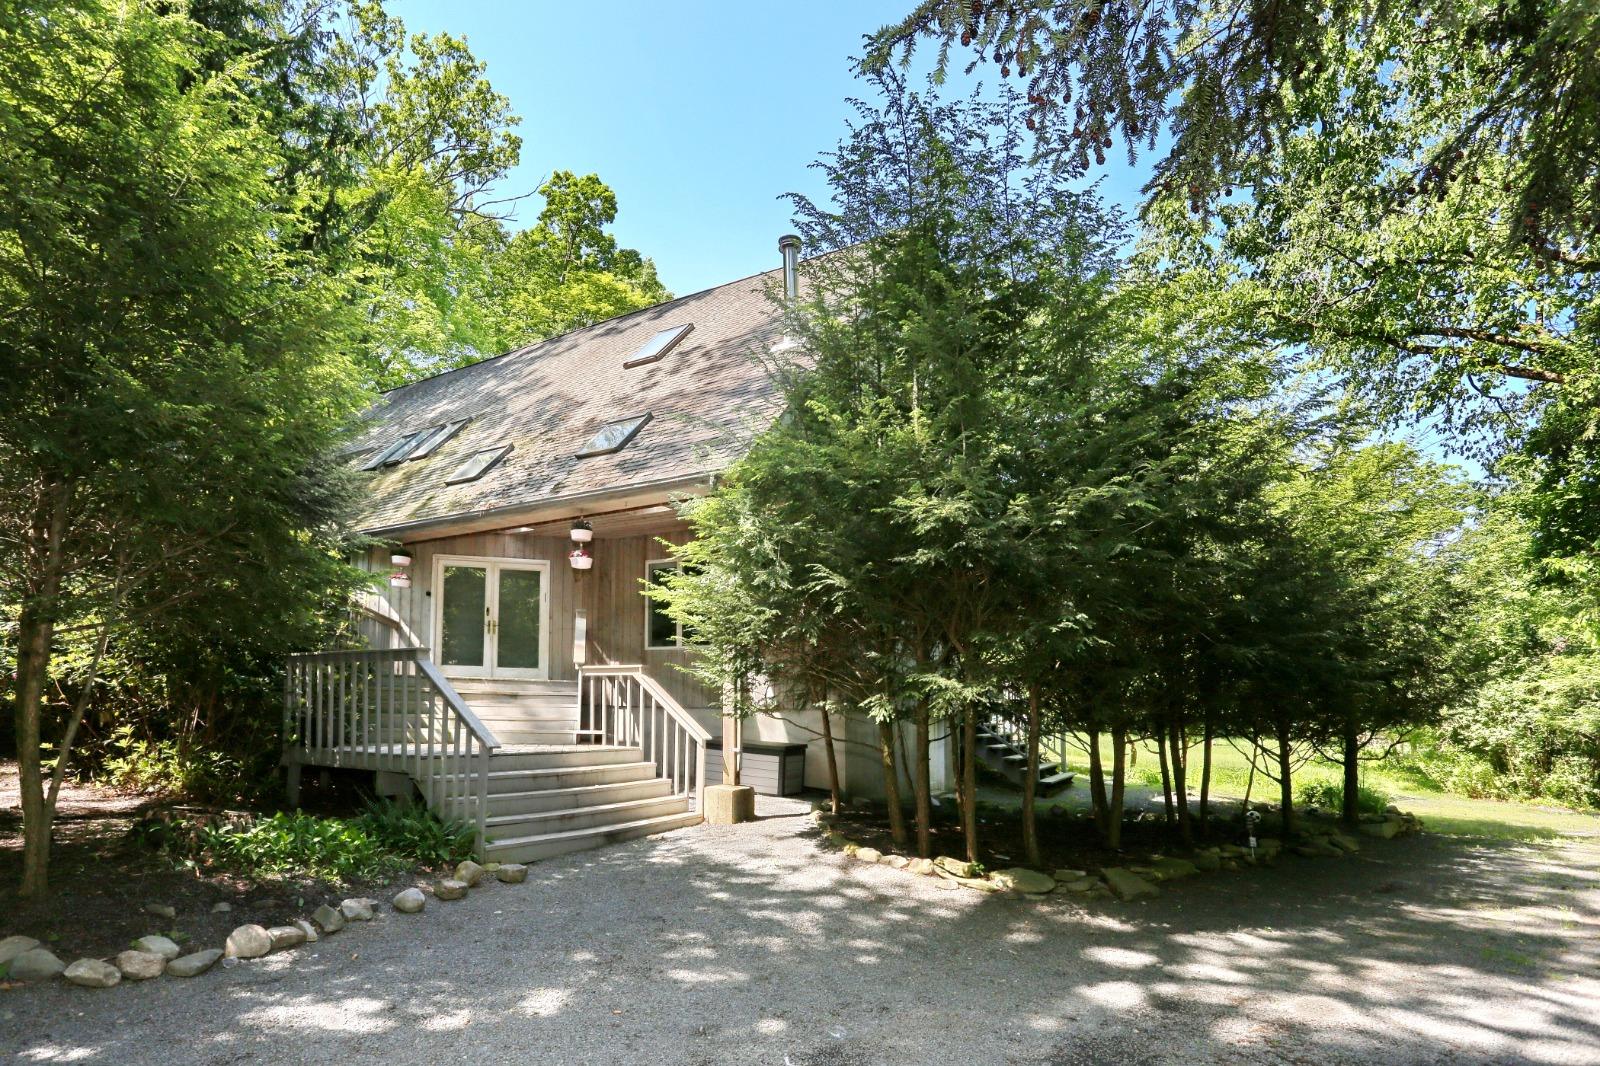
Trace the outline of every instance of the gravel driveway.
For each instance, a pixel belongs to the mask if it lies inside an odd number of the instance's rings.
[[[1189,880],[1147,904],[1036,902],[980,894],[817,851],[804,804],[763,798],[761,822],[736,828],[701,827],[539,864],[523,886],[490,885],[461,904],[432,903],[420,918],[393,914],[298,950],[184,981],[172,978],[100,992],[48,985],[0,994],[0,1048],[30,1062],[149,1063],[738,1063],[809,1066],[891,1063],[1600,1063],[1600,840],[1531,845],[1431,837],[1371,843],[1348,860],[1285,860],[1279,868]]]

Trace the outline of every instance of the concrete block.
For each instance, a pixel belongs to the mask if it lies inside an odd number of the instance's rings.
[[[755,792],[752,786],[738,785],[712,785],[705,788],[706,821],[714,825],[731,825],[755,819]]]

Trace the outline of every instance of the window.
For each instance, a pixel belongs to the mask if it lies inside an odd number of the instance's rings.
[[[660,360],[684,337],[693,330],[693,324],[683,324],[660,331],[651,338],[623,363],[623,369],[629,369],[647,364]]]
[[[578,453],[578,457],[584,457],[608,454],[619,451],[627,445],[650,420],[652,415],[646,414],[605,424],[595,433]]]
[[[429,429],[403,457],[407,461],[425,458],[435,451],[443,444],[452,438],[468,423],[469,419],[460,419]]]
[[[667,614],[664,602],[650,595],[648,590],[656,586],[662,572],[676,569],[678,564],[671,560],[655,560],[646,562],[646,647],[650,649],[674,649],[682,647],[686,642],[682,626]]]
[[[403,436],[393,444],[379,453],[360,468],[364,470],[371,470],[398,462],[428,431],[424,430],[407,434]]]
[[[494,447],[480,450],[473,453],[446,479],[446,483],[451,485],[473,481],[481,477],[498,463],[511,449],[511,445],[501,445]]]

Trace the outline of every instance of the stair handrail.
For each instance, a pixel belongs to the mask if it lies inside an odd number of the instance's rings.
[[[414,778],[429,804],[443,815],[473,824],[476,853],[483,855],[486,838],[489,759],[502,745],[427,656],[425,648],[330,650],[289,655],[286,671],[283,734],[285,763],[294,768],[304,764],[404,772]]]
[[[672,782],[674,795],[694,795],[695,810],[703,815],[708,745],[712,736],[669,692],[640,665],[610,665],[579,668],[579,700],[580,724],[587,699],[590,727],[582,732],[603,742],[639,746],[647,758]],[[655,728],[657,711],[663,726],[669,721],[678,732]],[[622,682],[627,688],[604,684],[609,680]]]

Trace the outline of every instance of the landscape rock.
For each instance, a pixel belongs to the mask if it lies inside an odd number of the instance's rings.
[[[926,876],[934,874],[936,868],[934,862],[926,858],[918,857],[908,861],[905,868],[909,873]]]
[[[177,958],[182,952],[178,944],[164,936],[151,934],[140,938],[133,942],[133,948],[140,951],[158,955],[167,961]]]
[[[528,868],[525,864],[513,863],[500,864],[494,871],[495,876],[501,883],[513,884],[526,882]]]
[[[1196,852],[1192,859],[1193,864],[1202,872],[1211,872],[1220,869],[1222,864],[1221,852],[1217,849],[1207,848]]]
[[[1201,871],[1194,862],[1179,858],[1157,856],[1151,860],[1151,866],[1156,872],[1161,880],[1173,880],[1196,875]]]
[[[13,935],[0,940],[0,971],[17,956],[25,952],[40,947],[40,942],[34,938],[18,935]]]
[[[1051,876],[1025,867],[1016,867],[997,871],[991,874],[989,879],[1005,890],[1024,894],[1041,895],[1054,891],[1057,881]]]
[[[1089,893],[1101,887],[1101,883],[1097,878],[1086,876],[1076,880],[1058,882],[1058,890],[1076,894]]]
[[[125,950],[115,957],[115,964],[122,976],[132,980],[149,980],[160,976],[165,970],[168,961],[163,956],[150,952],[139,950]]]
[[[883,857],[882,853],[876,849],[868,847],[863,847],[856,850],[855,857],[859,860],[866,863],[879,863]]]
[[[203,950],[179,957],[168,964],[166,971],[168,975],[183,978],[193,977],[203,973],[214,965],[224,954],[223,950],[213,948]]]
[[[1303,857],[1342,857],[1345,852],[1322,839],[1312,838],[1296,845],[1291,849],[1294,853]]]
[[[1088,876],[1087,871],[1062,868],[1064,869],[1056,869],[1053,873],[1053,878],[1059,882],[1071,882],[1079,880]]]
[[[219,901],[211,907],[211,913],[228,913],[232,911],[232,904],[226,901]]]
[[[1359,852],[1359,843],[1355,838],[1343,833],[1336,832],[1329,835],[1327,839],[1328,843],[1346,853],[1354,853]]]
[[[295,925],[283,925],[272,927],[267,929],[271,950],[276,951],[282,950],[303,945],[306,941],[305,932]]]
[[[340,912],[347,921],[371,921],[374,916],[376,901],[368,898],[350,898],[342,901],[339,908]]]
[[[465,883],[468,887],[475,887],[480,883],[486,872],[482,866],[473,860],[465,860],[456,867],[454,874],[454,880]]]
[[[977,868],[975,863],[946,856],[940,856],[934,860],[934,866],[939,870],[957,879],[970,879],[975,877],[977,873]]]
[[[121,971],[115,966],[102,960],[82,958],[67,966],[63,973],[65,979],[76,985],[93,988],[110,988],[119,983],[122,977]]]
[[[333,934],[343,929],[346,924],[346,919],[340,909],[335,908],[327,904],[322,904],[313,912],[311,921],[322,934]]]
[[[272,950],[271,939],[266,929],[257,924],[246,924],[234,929],[227,938],[225,946],[225,953],[228,957],[246,959],[262,957]]]
[[[47,948],[35,947],[22,952],[11,959],[6,975],[10,980],[25,981],[46,980],[60,975],[65,969],[65,964]]]
[[[146,903],[143,909],[147,913],[165,919],[172,919],[176,917],[176,909],[172,905],[157,903]]]
[[[1153,884],[1127,869],[1113,867],[1104,869],[1102,873],[1112,893],[1125,902],[1159,896],[1159,889]]]
[[[1398,835],[1401,829],[1401,824],[1397,821],[1384,820],[1379,822],[1368,823],[1364,822],[1359,826],[1359,830],[1362,834],[1381,839],[1391,839]]]
[[[305,934],[307,943],[315,942],[320,939],[320,934],[314,925],[309,921],[302,919],[296,919],[290,923],[301,930]]]
[[[422,891],[414,887],[410,887],[402,890],[393,898],[392,905],[396,911],[405,914],[414,914],[423,910],[426,902],[426,896]]]
[[[467,883],[456,879],[446,878],[437,882],[434,888],[434,894],[437,899],[444,901],[450,901],[462,899],[466,896],[469,888]]]
[[[907,857],[900,855],[891,855],[883,862],[892,868],[902,870],[907,868],[910,861]]]

